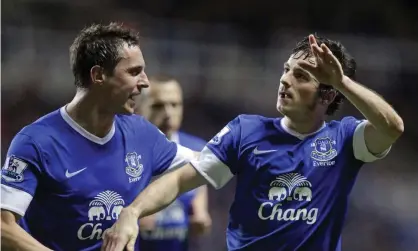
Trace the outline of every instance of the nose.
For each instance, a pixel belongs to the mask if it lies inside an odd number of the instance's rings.
[[[285,88],[289,88],[290,86],[290,82],[288,78],[289,78],[287,73],[284,73],[280,79],[280,84],[282,84]]]
[[[141,88],[148,88],[149,86],[149,81],[146,73],[143,71],[140,75],[138,87]]]
[[[168,104],[164,105],[164,110],[165,118],[168,119],[171,117],[172,112],[173,108],[172,108],[171,104]]]

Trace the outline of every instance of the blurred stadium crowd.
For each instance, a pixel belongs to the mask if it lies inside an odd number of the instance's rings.
[[[295,42],[312,31],[342,41],[358,62],[358,80],[383,95],[399,112],[404,119],[406,127],[405,133],[386,159],[364,167],[352,192],[348,217],[343,236],[343,250],[369,251],[401,251],[418,250],[418,121],[416,109],[418,92],[418,2],[389,0],[385,3],[376,0],[326,1],[277,1],[276,5],[268,1],[219,1],[155,0],[151,1],[73,0],[2,0],[2,132],[1,146],[2,160],[13,136],[24,126],[69,101],[75,90],[69,65],[68,48],[77,31],[90,22],[122,21],[128,25],[138,28],[143,36],[142,47],[147,65],[147,75],[162,73],[175,76],[183,86],[185,98],[185,118],[182,129],[208,140],[231,119],[240,113],[256,113],[266,116],[278,116],[275,109],[276,93],[283,64]],[[234,187],[233,182],[219,192],[210,189],[210,210],[213,221],[212,233],[203,239],[193,242],[193,251],[225,251],[225,228]],[[361,116],[347,103],[337,116],[351,114]]]

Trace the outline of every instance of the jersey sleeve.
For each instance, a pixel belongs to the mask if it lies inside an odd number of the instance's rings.
[[[2,169],[1,186],[1,208],[8,210],[23,216],[25,213],[31,202],[38,184],[39,166],[41,163],[41,155],[38,147],[29,136],[22,134],[17,134],[10,145],[5,162]]]
[[[364,134],[365,128],[368,121],[366,120],[358,120],[353,117],[347,117],[342,120],[342,124],[344,125],[344,129],[347,136],[352,142],[354,157],[358,160],[365,162],[372,162],[376,160],[384,158],[390,151],[391,147],[379,154],[374,154],[370,152],[366,145]]]
[[[154,127],[153,131],[155,131],[156,138],[153,149],[153,176],[157,176],[162,174],[167,171],[171,171],[183,166],[190,162],[195,156],[193,151],[187,148],[173,142],[168,139],[161,131]]]
[[[191,163],[200,174],[216,189],[223,187],[237,173],[237,169],[239,142],[241,132],[239,120],[239,117],[238,117],[230,122],[208,142],[201,152],[199,159],[191,161]]]

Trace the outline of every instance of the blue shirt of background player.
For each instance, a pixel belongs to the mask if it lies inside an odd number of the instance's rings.
[[[388,153],[389,149],[377,157],[369,152],[365,144],[364,135],[365,122],[348,116],[339,121],[326,122],[317,132],[305,135],[293,131],[285,126],[281,118],[267,118],[255,115],[240,115],[219,132],[206,146],[200,155],[200,159],[192,162],[193,166],[216,188],[222,187],[235,175],[237,179],[236,193],[231,207],[227,235],[228,250],[253,251],[267,250],[282,251],[294,250],[315,251],[340,251],[341,233],[346,213],[348,197],[361,166],[366,162],[370,162],[383,157]]]
[[[153,125],[142,117],[134,115],[130,116],[116,115],[113,127],[107,136],[100,138],[89,133],[71,119],[64,107],[43,117],[20,131],[13,140],[8,151],[6,162],[2,169],[1,190],[1,207],[22,216],[20,223],[23,228],[44,245],[54,250],[100,250],[103,231],[114,224],[122,208],[130,204],[135,198],[148,184],[152,177],[159,175],[171,168],[179,167],[187,163],[193,156],[193,152],[170,141]]]
[[[192,190],[182,195],[173,203],[167,208],[159,212],[155,215],[156,219],[156,225],[154,231],[141,231],[139,237],[141,239],[139,243],[141,250],[152,251],[186,251],[188,248],[188,235],[189,219],[188,217],[192,210],[192,202],[196,194],[196,190]],[[199,153],[207,143],[201,139],[183,132],[179,132],[172,135],[170,140]]]

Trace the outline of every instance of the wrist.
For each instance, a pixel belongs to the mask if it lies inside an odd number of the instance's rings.
[[[139,209],[136,207],[132,205],[128,205],[130,206],[123,208],[122,212],[127,214],[138,219],[139,219],[141,213],[140,209]]]
[[[336,84],[333,86],[336,90],[341,91],[347,86],[351,83],[352,83],[352,80],[348,77],[344,75],[341,81],[337,84]]]

